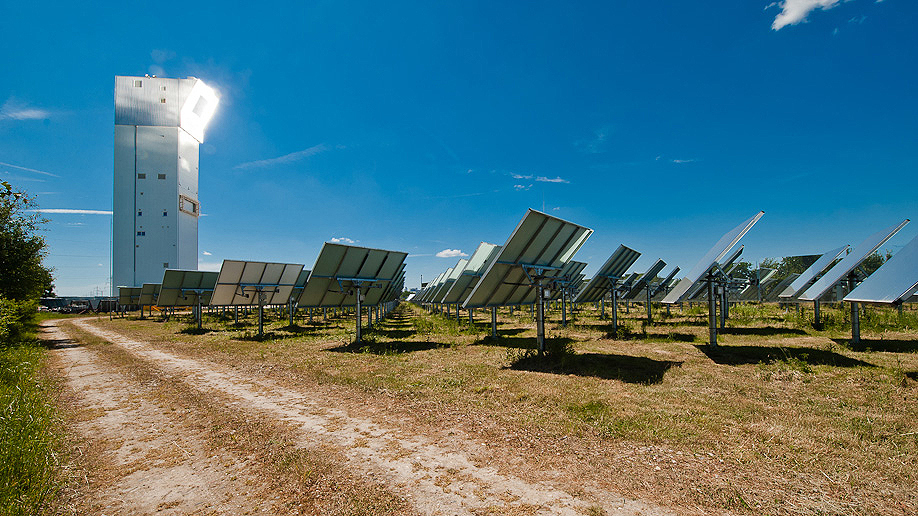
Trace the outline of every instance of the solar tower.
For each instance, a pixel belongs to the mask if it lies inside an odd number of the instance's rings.
[[[203,142],[205,128],[214,113],[218,100],[214,91],[197,78],[177,79],[115,76],[114,184],[113,213],[113,285],[137,286],[161,281],[166,269],[197,270],[199,205],[198,196],[199,145]]]

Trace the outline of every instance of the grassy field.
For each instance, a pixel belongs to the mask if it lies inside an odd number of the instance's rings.
[[[251,316],[234,326],[232,316],[205,315],[205,332],[197,332],[189,318],[101,319],[103,324],[176,352],[228,364],[291,384],[344,386],[369,403],[386,399],[386,409],[419,429],[458,427],[502,449],[495,458],[524,478],[533,467],[560,472],[556,481],[574,491],[582,484],[612,490],[686,512],[728,512],[764,514],[918,514],[918,314],[869,306],[862,315],[862,344],[849,346],[848,310],[824,305],[822,329],[812,329],[810,309],[801,314],[772,305],[735,306],[717,349],[707,347],[707,309],[699,306],[671,311],[656,310],[654,325],[643,323],[644,310],[637,306],[620,316],[621,329],[614,335],[592,306],[582,306],[567,329],[558,327],[559,313],[554,311],[547,331],[550,353],[541,357],[534,353],[535,331],[528,309],[499,312],[499,339],[490,339],[490,315],[479,311],[471,327],[464,310],[459,322],[409,304],[401,306],[375,329],[365,331],[365,343],[354,345],[354,318],[315,319],[311,324],[301,316],[292,328],[284,315],[269,313],[265,338],[255,337],[256,320]]]
[[[66,481],[62,455],[64,449],[62,425],[54,406],[57,399],[57,387],[52,380],[43,375],[44,351],[35,339],[34,328],[31,324],[24,334],[14,341],[0,343],[0,516],[47,514],[55,513],[59,494]]]

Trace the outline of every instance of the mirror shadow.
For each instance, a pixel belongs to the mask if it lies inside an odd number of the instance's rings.
[[[849,339],[832,339],[837,343],[854,351],[873,351],[897,353],[913,353],[918,352],[918,340],[892,339],[863,339],[858,343],[851,343]]]
[[[509,368],[515,370],[599,378],[607,380],[617,380],[628,383],[641,384],[656,384],[662,381],[667,371],[674,367],[680,367],[683,362],[656,360],[644,357],[610,354],[586,353],[556,356],[548,355],[543,356],[527,355],[511,363]]]
[[[696,348],[717,364],[726,365],[771,364],[777,362],[796,360],[811,365],[826,365],[838,367],[876,367],[873,364],[845,356],[835,352],[821,349],[801,347],[742,346],[725,345],[714,347],[707,345],[696,345]]]
[[[343,353],[356,353],[361,354],[366,353],[378,355],[394,355],[450,347],[450,344],[428,341],[396,341],[378,342],[364,341],[359,343],[355,342],[345,345],[338,346],[325,350],[327,351]]]

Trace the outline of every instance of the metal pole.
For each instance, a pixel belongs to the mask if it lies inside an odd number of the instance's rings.
[[[359,288],[356,293],[356,343],[361,343],[361,327],[362,317],[361,300],[361,296]]]
[[[717,347],[717,328],[716,301],[714,289],[714,280],[713,275],[709,273],[707,278],[709,314],[709,345],[713,347]]]
[[[820,301],[818,300],[814,300],[814,328],[819,329],[820,327]]]
[[[567,323],[566,318],[566,304],[565,293],[562,289],[561,301],[562,315],[562,327],[566,327]]]
[[[197,326],[198,330],[202,330],[202,305],[200,295],[198,296],[197,311]]]
[[[851,302],[851,316],[852,336],[851,343],[855,344],[860,343],[859,302]],[[848,282],[849,292],[853,290],[856,286],[856,276],[854,272],[848,275]]]
[[[647,298],[647,305],[646,309],[647,313],[647,321],[648,325],[652,325],[652,316],[651,297],[651,293],[649,285],[646,290]]]
[[[261,299],[259,295],[258,317],[259,332],[259,336],[263,335],[263,307],[261,303]]]
[[[600,320],[604,320],[605,318],[605,304],[604,300],[605,296],[603,296],[600,301],[600,310],[601,308]]]
[[[859,312],[859,303],[855,302],[851,302],[851,315],[852,333],[852,337],[851,342],[855,344],[860,343],[860,335]]]
[[[721,330],[725,329],[725,324],[727,307],[726,298],[726,287],[720,287],[724,290],[718,295],[720,303],[720,328]]]
[[[471,308],[471,306],[468,310],[469,321],[469,325],[472,326],[473,324],[473,314],[474,308]]]
[[[617,332],[618,327],[617,308],[617,292],[615,288],[611,288],[611,302],[612,320],[612,324],[613,332]]]
[[[544,290],[540,282],[537,287],[538,299],[537,333],[537,339],[538,343],[539,355],[543,354],[545,350],[544,319]]]
[[[491,313],[492,338],[497,338],[497,306],[491,308]]]
[[[234,306],[234,324],[238,325],[238,306]]]

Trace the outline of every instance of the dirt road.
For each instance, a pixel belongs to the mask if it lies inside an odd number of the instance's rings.
[[[270,474],[261,463],[215,445],[201,426],[188,423],[198,416],[190,409],[176,411],[172,402],[153,386],[135,380],[128,367],[105,357],[112,352],[125,353],[140,364],[182,384],[202,398],[265,424],[283,424],[293,428],[297,446],[306,451],[330,450],[345,463],[340,465],[362,482],[371,482],[405,502],[402,512],[432,515],[486,514],[654,514],[668,514],[660,508],[587,487],[574,495],[546,482],[526,481],[489,461],[489,446],[461,433],[451,432],[449,437],[415,434],[396,418],[379,420],[349,414],[328,392],[297,391],[219,364],[178,356],[94,325],[91,319],[45,322],[44,336],[52,342],[53,365],[74,395],[83,415],[74,429],[100,448],[97,479],[83,494],[83,505],[100,514],[248,514],[289,512],[295,501],[263,479]],[[102,339],[104,343],[81,345],[66,334],[67,323]]]

